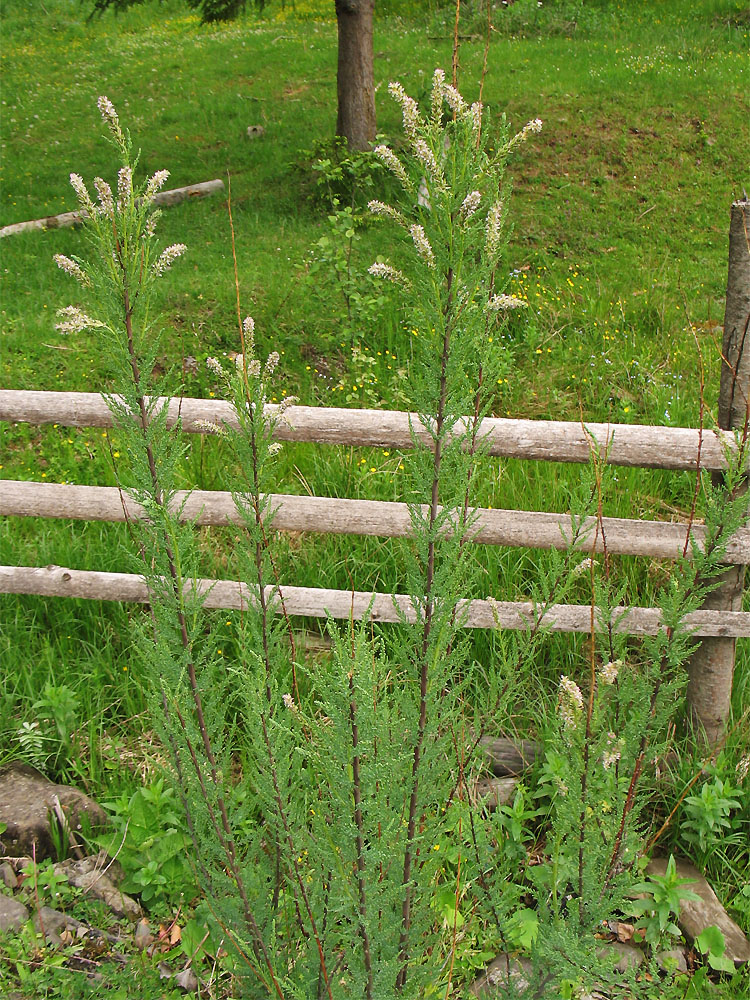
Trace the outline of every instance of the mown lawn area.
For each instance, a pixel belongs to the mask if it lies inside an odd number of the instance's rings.
[[[226,193],[165,209],[158,227],[164,244],[185,243],[188,251],[164,279],[156,302],[165,334],[157,367],[187,396],[215,397],[221,390],[205,363],[208,357],[231,358],[239,349],[229,190],[242,314],[253,314],[260,356],[274,350],[282,355],[274,402],[294,394],[305,405],[408,409],[415,336],[395,295],[368,276],[368,265],[389,253],[389,231],[366,214],[368,198],[393,199],[394,185],[370,155],[349,157],[336,142],[336,26],[332,3],[314,0],[247,10],[234,23],[205,25],[181,0],[166,0],[87,20],[87,5],[69,0],[14,0],[3,9],[0,227],[76,209],[69,173],[115,179],[118,161],[103,137],[96,97],[108,95],[132,137],[142,176],[166,167],[171,188],[220,177]],[[517,3],[492,9],[493,30],[486,48],[486,10],[464,5],[460,21],[459,88],[469,101],[481,95],[497,128],[542,118],[543,130],[515,150],[509,163],[511,232],[503,269],[504,290],[528,302],[497,337],[504,367],[494,392],[494,416],[685,426],[715,425],[731,204],[750,188],[750,8],[740,0],[557,0]],[[4,596],[0,598],[0,765],[20,754],[103,799],[135,791],[161,756],[150,741],[143,668],[131,644],[137,610],[128,605]],[[110,363],[87,334],[64,338],[55,329],[56,311],[76,300],[76,288],[53,263],[53,254],[86,257],[88,249],[81,229],[51,229],[1,239],[0,384],[4,389],[106,391]],[[424,103],[436,65],[451,71],[454,9],[391,3],[375,20],[375,77],[379,131],[397,150],[402,142],[400,111],[387,94],[392,79]],[[128,462],[116,431],[0,424],[0,478],[113,486]],[[395,592],[404,586],[406,540],[292,535],[278,541],[281,579],[298,585]],[[277,463],[277,492],[386,500],[405,500],[402,455],[384,448],[286,446]],[[130,571],[128,530],[120,524],[6,518],[0,524],[0,564]],[[477,502],[491,507],[568,512],[589,487],[579,467],[485,460],[475,483]],[[687,521],[696,486],[690,474],[619,468],[607,476],[604,515]],[[576,671],[586,639],[555,636],[520,692],[513,724],[528,737],[555,708],[560,674]],[[18,733],[37,719],[44,684],[70,688],[75,700],[71,752],[31,754]],[[484,595],[512,601],[529,597],[528,579],[550,566],[545,552],[505,549],[482,553]],[[750,930],[748,825],[742,836],[707,862],[715,889],[747,934]],[[230,452],[220,440],[195,435],[178,469],[183,488],[224,489]],[[669,564],[623,558],[612,568],[626,603],[651,604],[669,584]],[[750,649],[739,641],[727,770],[749,752]],[[231,563],[232,536],[221,529],[200,529],[201,572],[221,577]],[[239,653],[235,615],[221,612],[210,619],[228,659]],[[473,661],[494,656],[494,637],[471,636]],[[741,997],[748,978],[740,976],[716,995]],[[307,655],[325,664],[327,654],[312,643]],[[750,791],[745,783],[741,812],[750,817]],[[690,851],[675,830],[669,849]]]

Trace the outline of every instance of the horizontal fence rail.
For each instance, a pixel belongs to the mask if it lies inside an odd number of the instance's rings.
[[[149,588],[142,577],[130,574],[78,570],[55,566],[39,567],[0,566],[0,592],[9,593],[139,603],[149,603]],[[283,607],[288,615],[322,618],[369,620],[386,623],[415,620],[416,616],[411,599],[403,595],[283,586],[265,588],[266,600],[277,614],[282,610],[279,593],[283,599]],[[528,630],[541,618],[543,628],[556,632],[591,633],[591,610],[590,606],[554,605],[543,611],[530,602],[501,602],[490,599],[461,600],[457,606],[459,622],[469,628]],[[750,637],[750,612],[701,611],[686,615],[682,622],[695,636]],[[257,590],[234,581],[198,579],[194,585],[206,608],[242,610],[255,603]],[[612,613],[611,625],[617,631],[637,636],[656,634],[662,626],[660,610],[651,608],[618,608]],[[610,625],[595,608],[594,622],[596,631],[606,631]]]
[[[688,527],[692,543],[702,547],[705,541],[705,529],[702,525],[603,517],[600,522],[594,516],[582,519],[563,514],[480,508],[475,510],[469,534],[474,543],[545,549],[574,549],[583,553],[607,551],[613,555],[647,556],[663,559],[678,559],[686,548]],[[408,504],[397,502],[271,494],[269,507],[273,530],[397,538],[412,535],[412,521]],[[90,521],[123,522],[146,516],[142,507],[116,487],[103,487],[7,480],[0,480],[0,515],[74,519]],[[232,494],[225,491],[178,491],[172,505],[182,519],[204,527],[241,523]],[[728,542],[726,561],[736,563],[750,561],[750,529],[740,529]]]
[[[735,435],[725,431],[651,426],[494,418],[485,418],[480,432],[489,455],[534,460],[582,463],[589,462],[593,445],[610,465],[694,471],[698,468],[714,471],[725,468],[727,451],[736,451]],[[308,442],[403,449],[413,448],[412,425],[421,441],[430,446],[432,439],[416,415],[398,411],[294,406],[288,408],[273,432],[277,441]],[[0,389],[0,420],[82,427],[113,427],[113,419],[104,398],[98,393],[28,391]],[[183,432],[208,433],[207,425],[237,427],[233,406],[225,401],[180,397],[170,400],[168,422],[173,427],[180,419]],[[269,416],[277,412],[279,407],[268,404]]]

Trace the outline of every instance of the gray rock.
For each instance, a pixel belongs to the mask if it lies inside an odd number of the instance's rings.
[[[18,930],[28,920],[29,916],[27,908],[21,902],[0,893],[0,932]]]
[[[54,869],[68,876],[70,872],[76,875],[85,875],[93,872],[104,875],[117,886],[123,880],[124,874],[120,864],[116,860],[110,859],[106,851],[102,850],[96,854],[77,859],[68,859],[55,865]]]
[[[612,941],[602,944],[597,950],[597,956],[608,962],[615,956],[617,956],[614,966],[614,971],[625,972],[639,967],[644,960],[644,954],[637,947],[621,941]]]
[[[17,876],[12,866],[7,862],[3,862],[0,866],[0,879],[9,889],[13,890],[17,887],[18,881]]]
[[[44,933],[46,941],[54,946],[59,946],[62,942],[61,934],[65,931],[76,932],[81,928],[86,929],[86,925],[73,917],[49,907],[43,905],[34,915],[33,919],[35,928],[40,932]]]
[[[669,974],[674,974],[675,972],[688,973],[687,964],[685,956],[682,950],[678,949],[671,949],[657,953],[655,956],[655,960],[660,969]]]
[[[470,988],[472,996],[490,998],[497,995],[496,987],[500,985],[513,985],[519,993],[527,988],[529,984],[527,976],[532,964],[525,959],[512,957],[506,953],[500,953],[489,965],[483,974],[476,979]]]
[[[125,917],[133,921],[138,920],[142,915],[141,907],[134,899],[119,890],[106,875],[95,870],[86,870],[79,872],[69,869],[66,874],[71,885],[81,889],[94,898],[102,901],[116,916]]]
[[[247,137],[251,139],[259,138],[264,136],[265,130],[262,125],[251,125],[247,127]]]
[[[54,784],[31,766],[18,762],[14,762],[0,771],[0,821],[8,826],[3,835],[3,841],[9,854],[35,854],[37,861],[51,856],[54,850],[50,830],[50,817],[57,801],[65,814],[73,834],[80,830],[82,817],[86,815],[92,827],[101,827],[107,824],[107,814],[90,798],[77,788]]]
[[[505,805],[513,800],[518,783],[518,778],[506,777],[500,778],[492,777],[478,779],[475,786],[475,802],[482,805],[486,809],[492,811],[501,805]]]
[[[737,965],[750,962],[750,942],[739,927],[729,916],[705,878],[694,866],[683,860],[676,860],[676,872],[679,877],[693,880],[692,884],[685,886],[700,897],[699,901],[682,900],[677,924],[685,936],[691,942],[709,926],[717,926],[723,935],[726,947],[725,955]],[[646,869],[647,874],[664,876],[666,870],[667,858],[653,858]]]

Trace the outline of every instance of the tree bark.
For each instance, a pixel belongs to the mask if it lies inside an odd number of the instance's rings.
[[[719,427],[726,430],[743,429],[748,421],[750,392],[750,201],[744,200],[733,203],[731,211],[728,276],[725,314],[718,416]],[[731,699],[736,648],[736,640],[729,638],[705,638],[688,663],[689,679],[687,697],[691,722],[697,737],[712,747],[721,742],[724,737],[731,709]],[[745,565],[729,566],[722,578],[720,586],[707,597],[704,607],[713,610],[742,611]],[[714,484],[722,483],[721,473],[713,473]],[[750,561],[750,551],[745,561]]]
[[[338,55],[337,88],[338,101],[337,134],[346,138],[351,150],[367,150],[375,139],[376,131],[373,68],[373,20],[374,0],[335,0],[338,31]]]

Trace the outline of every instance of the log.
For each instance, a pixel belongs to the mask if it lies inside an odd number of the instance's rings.
[[[55,566],[39,567],[0,566],[0,593],[83,598],[84,599],[148,603],[149,591],[144,579],[138,575],[73,569]],[[287,614],[307,617],[364,620],[386,623],[417,620],[411,601],[407,595],[282,586],[281,593]],[[460,600],[456,609],[461,627],[529,630],[541,617],[543,629],[553,632],[590,633],[591,608],[587,605],[554,605],[543,611],[530,602],[501,602],[490,599]],[[695,636],[708,635],[750,637],[750,612],[724,612],[698,611],[685,616],[683,623]],[[256,590],[236,581],[200,579],[194,583],[206,609],[245,609],[256,601]],[[617,608],[612,613],[611,626],[615,631],[636,636],[656,635],[662,627],[659,610],[651,608]],[[266,587],[266,602],[277,613],[281,612],[278,587]],[[596,608],[595,618],[597,631],[606,631],[610,626]]]
[[[590,436],[609,464],[632,467],[689,470],[701,469],[718,470],[726,467],[726,452],[737,450],[734,435],[728,432],[666,427],[591,423],[584,426],[576,422],[489,418],[482,422],[480,437],[484,438],[488,455],[535,460],[586,463],[590,460]],[[274,428],[274,439],[283,442],[313,442],[354,446],[408,449],[413,447],[412,425],[420,442],[429,447],[433,442],[416,415],[398,411],[292,406]],[[113,427],[113,418],[103,397],[97,393],[74,393],[0,389],[0,420],[82,427]],[[173,427],[180,421],[183,432],[208,433],[207,425],[237,427],[233,407],[226,401],[177,397],[169,402],[168,425]],[[278,412],[278,406],[271,404],[266,408],[272,420]]]
[[[518,777],[535,762],[539,749],[539,745],[536,741],[526,740],[515,740],[504,737],[495,737],[488,736],[480,738],[480,745],[489,757],[493,774],[499,777]]]
[[[604,517],[598,530],[596,517],[581,519],[565,514],[477,508],[469,537],[473,543],[558,550],[573,548],[583,554],[604,551],[603,538],[609,554],[679,559],[685,546],[687,524]],[[412,536],[412,520],[406,503],[273,494],[269,496],[273,530],[371,536],[392,538]],[[32,516],[93,521],[124,522],[145,516],[142,507],[117,488],[7,480],[0,480],[0,516]],[[171,507],[181,513],[181,520],[201,526],[217,526],[241,523],[231,492],[205,491],[178,491]],[[726,558],[741,560],[750,552],[750,529],[740,529],[729,543]],[[705,541],[705,528],[693,523],[690,538],[701,548]]]
[[[88,212],[84,210],[78,210],[34,220],[7,225],[0,229],[0,238],[24,232],[64,228],[70,228],[81,225],[88,216]],[[206,197],[224,189],[224,182],[220,179],[215,179],[157,193],[154,198],[154,205],[161,207],[170,207],[187,199],[196,199]]]

